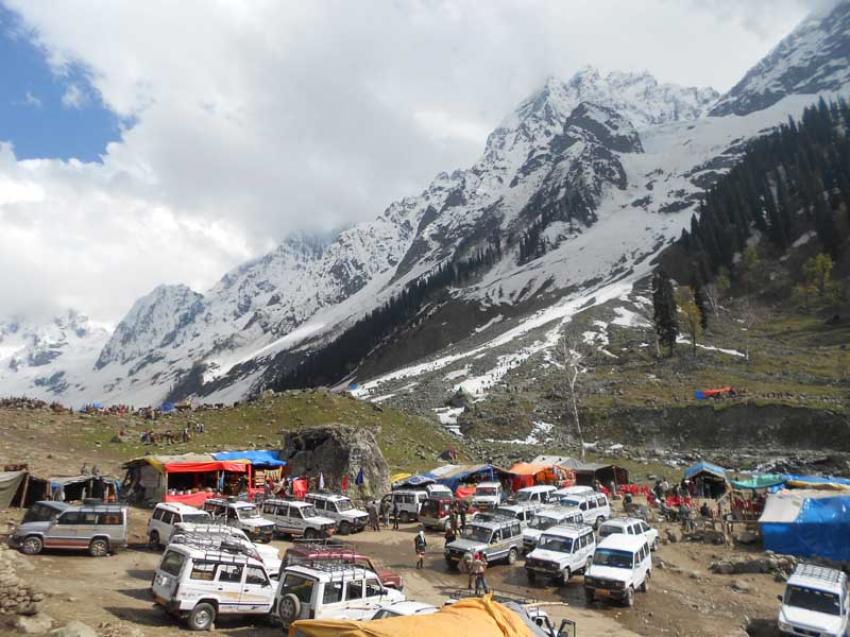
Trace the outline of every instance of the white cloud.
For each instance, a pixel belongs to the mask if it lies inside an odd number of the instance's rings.
[[[85,93],[78,84],[72,82],[66,89],[62,96],[61,101],[62,105],[66,108],[73,109],[80,109],[86,104],[88,100]]]
[[[420,191],[437,172],[472,164],[490,130],[550,73],[566,77],[587,63],[606,69],[649,69],[662,80],[727,89],[805,13],[798,0],[711,1],[609,0],[461,2],[425,1],[414,2],[321,0],[312,2],[198,0],[92,3],[85,1],[5,0],[23,19],[59,74],[70,61],[82,64],[93,86],[71,85],[62,102],[72,108],[80,97],[95,96],[122,118],[133,117],[136,123],[105,151],[101,165],[58,161],[20,162],[5,148],[0,161],[0,265],[6,277],[0,284],[0,299],[14,298],[22,308],[43,301],[71,304],[107,321],[119,319],[136,297],[161,282],[185,282],[203,290],[230,266],[269,247],[294,228],[321,229],[374,217],[393,199]]]

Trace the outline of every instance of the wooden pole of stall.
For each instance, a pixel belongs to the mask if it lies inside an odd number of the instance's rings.
[[[30,477],[29,471],[27,471],[25,477],[24,482],[24,486],[23,486],[21,498],[19,504],[19,508],[24,508],[26,505],[26,497],[28,492]]]

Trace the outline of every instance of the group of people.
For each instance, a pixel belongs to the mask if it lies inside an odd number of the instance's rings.
[[[205,433],[205,424],[198,422],[193,424],[189,423],[181,430],[179,434],[175,434],[170,428],[161,433],[157,433],[152,429],[143,431],[140,435],[140,439],[141,443],[146,445],[165,444],[173,444],[178,441],[185,443],[190,441],[193,434],[201,434]]]

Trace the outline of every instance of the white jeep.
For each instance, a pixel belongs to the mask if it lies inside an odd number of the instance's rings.
[[[203,509],[212,516],[213,520],[235,527],[244,531],[252,541],[270,542],[273,538],[275,525],[270,521],[262,517],[254,504],[233,499],[217,499],[206,499]]]
[[[182,503],[158,503],[155,507],[147,526],[147,533],[149,540],[149,547],[158,548],[168,544],[176,524],[184,523],[208,523],[211,519],[210,513]]]
[[[276,579],[281,567],[282,562],[279,550],[271,544],[253,543],[244,531],[237,528],[220,524],[212,524],[180,523],[175,526],[170,539],[170,544],[180,544],[194,546],[200,548],[228,548],[242,552],[262,562],[272,579]]]
[[[290,501],[278,499],[271,499],[263,502],[261,511],[264,517],[275,523],[275,530],[278,534],[309,539],[330,538],[336,530],[335,520],[324,516],[320,516],[312,504],[296,500]]]
[[[188,545],[170,544],[164,553],[154,576],[151,587],[155,602],[173,615],[187,620],[189,628],[193,630],[211,630],[218,615],[269,615],[275,599],[274,583],[262,562],[236,551],[206,549]]]
[[[319,515],[327,517],[335,521],[337,531],[342,535],[346,535],[364,530],[368,522],[368,513],[355,507],[351,499],[343,495],[322,493],[308,493],[305,499],[308,503],[313,504]]]
[[[597,544],[590,567],[585,571],[584,584],[587,603],[592,603],[596,596],[622,601],[626,606],[632,607],[634,603],[635,590],[648,591],[652,568],[650,547],[646,539],[642,536],[615,534],[606,537]]]
[[[348,564],[317,564],[311,565],[298,565],[285,568],[281,575],[275,601],[275,613],[286,630],[295,621],[302,619],[340,619],[363,620],[371,618],[378,609],[388,604],[406,599],[402,592],[384,586],[375,572]]]
[[[778,628],[783,634],[794,635],[814,635],[844,637],[850,629],[850,597],[848,597],[848,579],[844,572],[834,569],[807,564],[799,564],[787,581],[784,596],[778,596],[781,604],[778,617]]]
[[[543,532],[535,549],[528,554],[525,561],[525,568],[529,582],[534,582],[538,576],[553,579],[561,585],[567,582],[573,574],[584,572],[589,564],[596,546],[594,534],[590,526],[574,524],[552,527]]]
[[[583,525],[583,516],[580,510],[573,508],[556,506],[542,509],[536,512],[523,531],[523,553],[533,552],[541,535],[547,530],[556,526],[575,524]]]
[[[501,484],[498,482],[482,482],[477,485],[471,501],[472,506],[478,510],[485,511],[495,508],[503,502],[503,493]]]
[[[644,537],[653,551],[658,548],[659,540],[659,535],[657,530],[651,527],[643,520],[639,518],[623,517],[610,518],[599,526],[598,533],[600,540],[605,537],[615,534],[624,534]]]

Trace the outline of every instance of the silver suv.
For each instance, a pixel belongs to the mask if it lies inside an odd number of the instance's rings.
[[[101,557],[127,546],[128,534],[128,514],[126,506],[115,504],[95,504],[93,505],[70,506],[52,519],[22,523],[9,538],[9,545],[28,555],[36,555],[44,549],[86,550],[94,557]]]
[[[521,523],[514,518],[505,517],[481,522],[476,520],[466,526],[460,538],[446,545],[444,554],[447,565],[451,568],[456,568],[465,556],[481,551],[487,563],[504,560],[510,565],[514,564],[521,551],[523,541]]]

